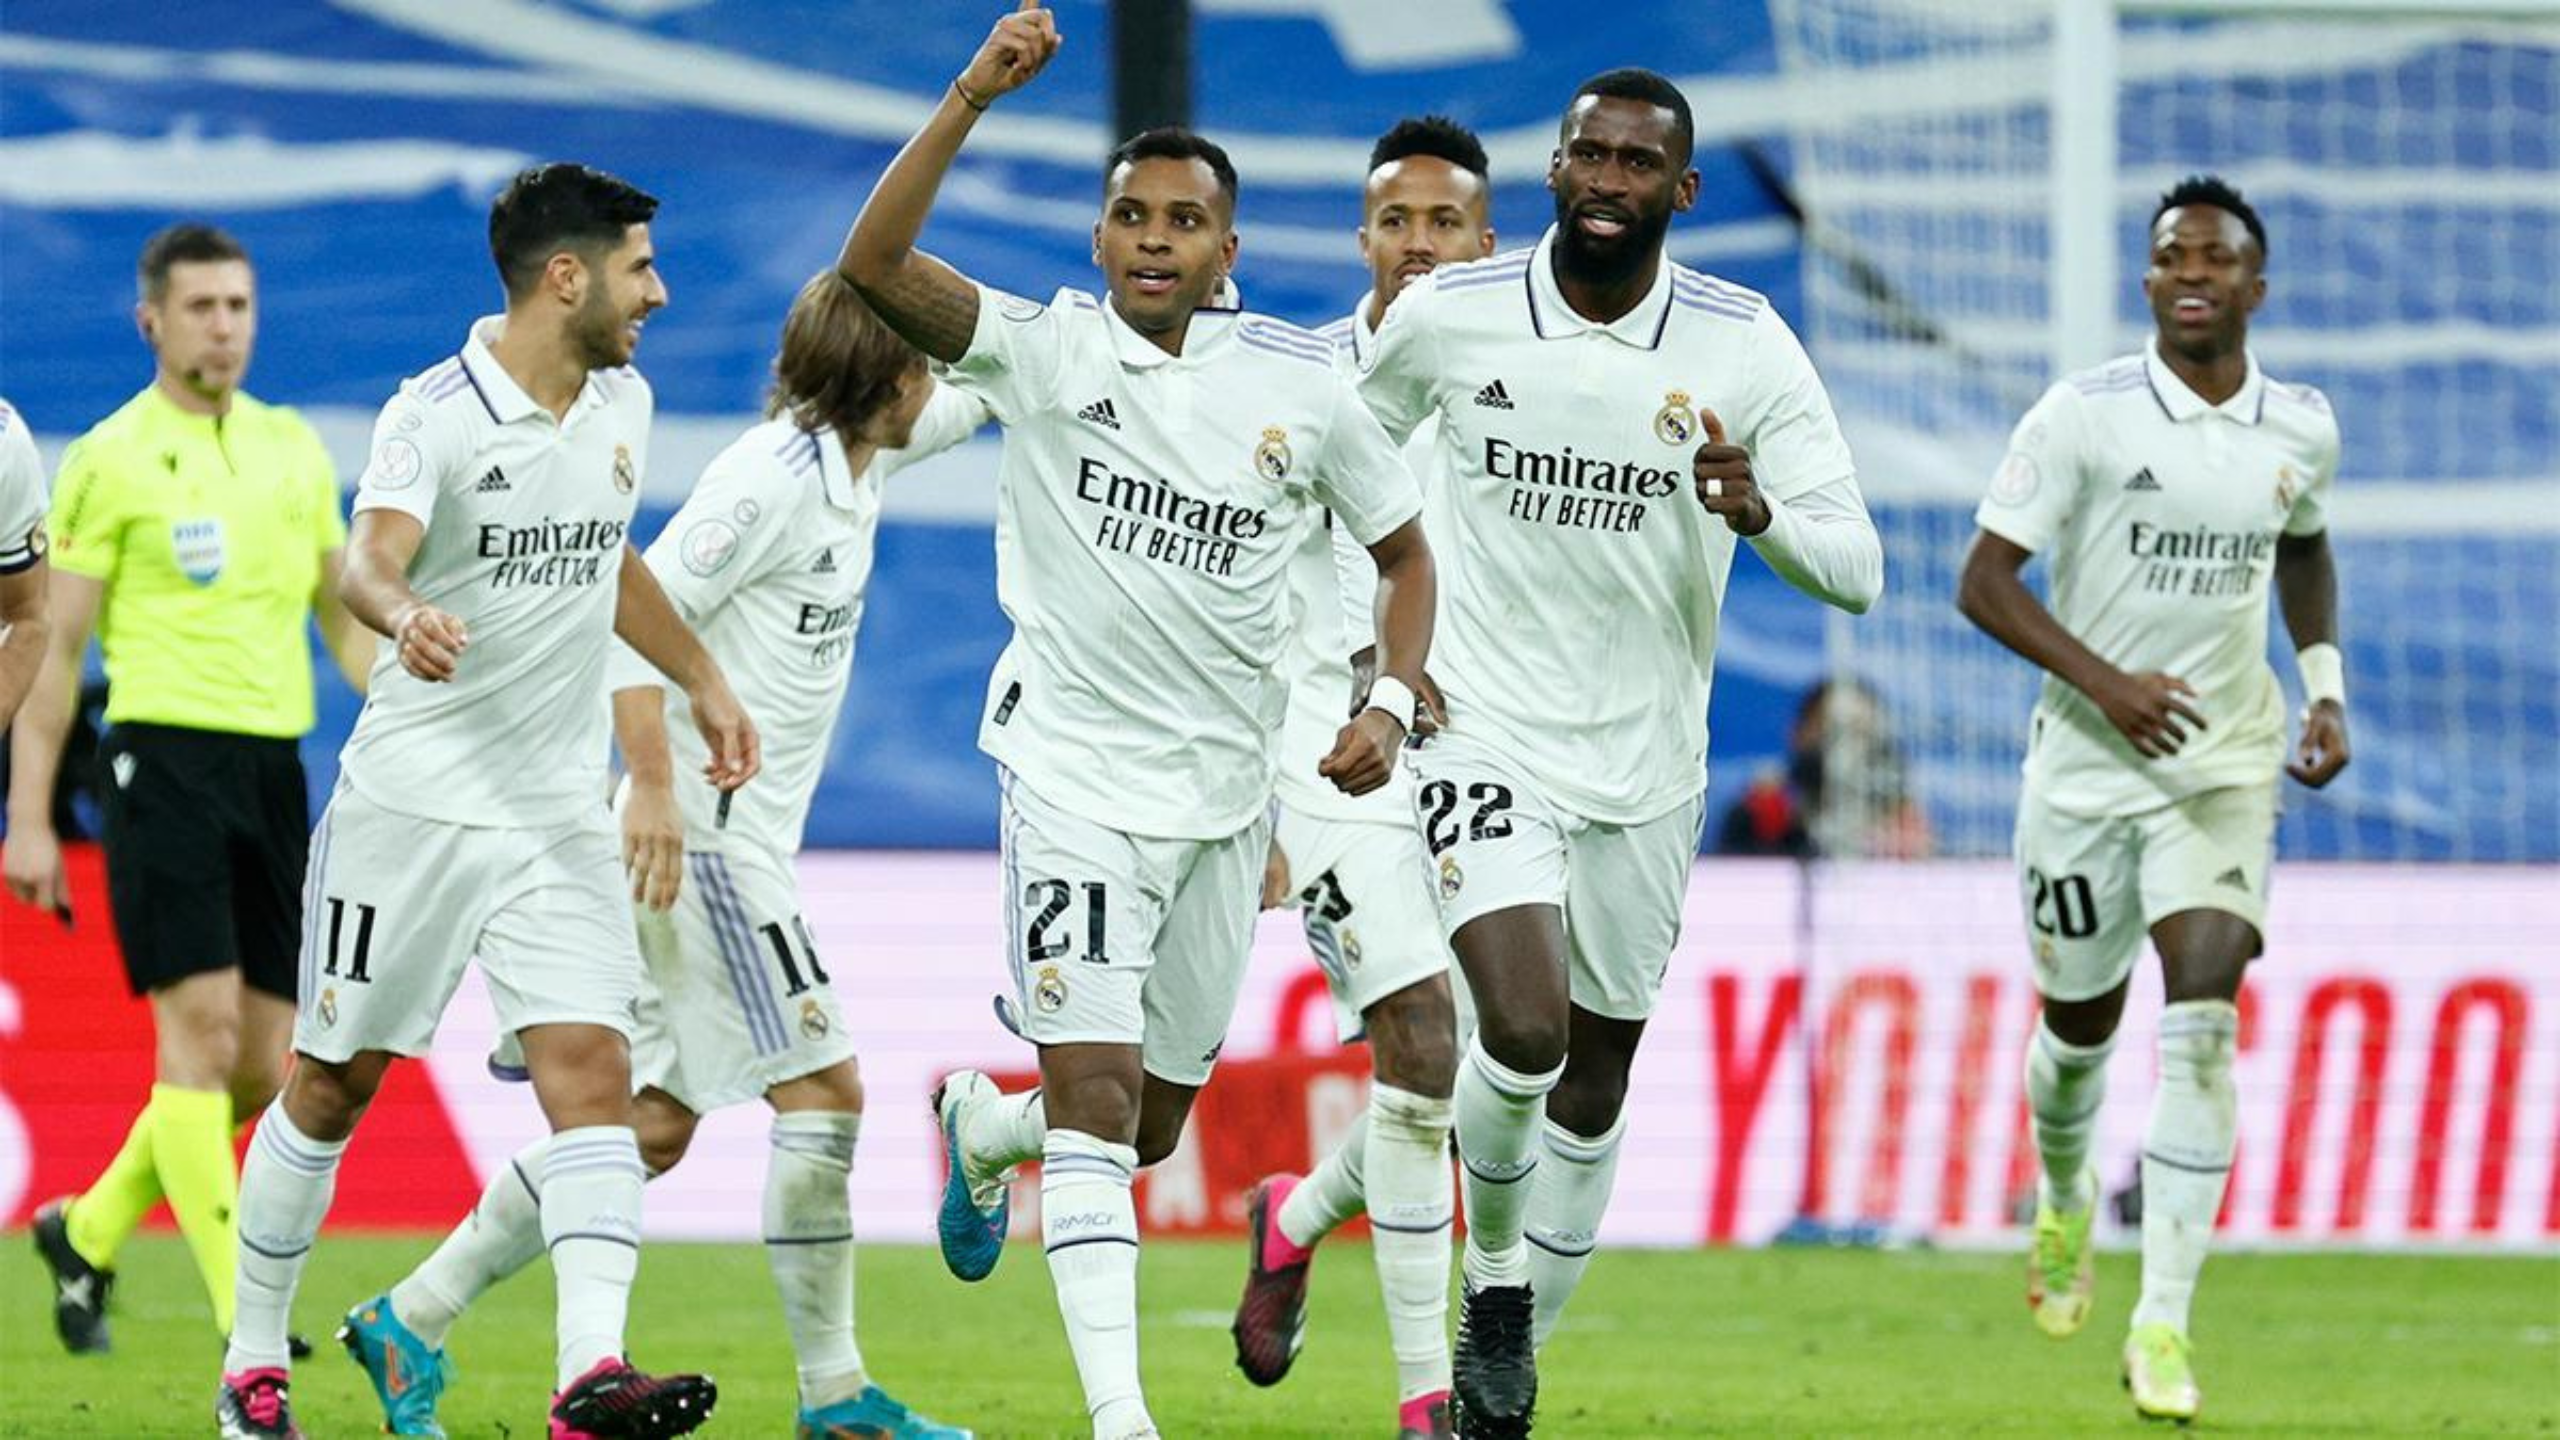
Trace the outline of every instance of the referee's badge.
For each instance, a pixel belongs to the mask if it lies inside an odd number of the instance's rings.
[[[632,493],[636,486],[636,472],[627,444],[616,443],[615,450],[613,481],[617,492],[626,495]]]
[[[1067,998],[1067,986],[1055,965],[1043,965],[1038,973],[1034,988],[1034,1002],[1039,1011],[1045,1014],[1056,1014],[1063,1008]]]
[[[1653,426],[1657,436],[1664,444],[1677,446],[1689,443],[1697,432],[1697,425],[1690,409],[1691,397],[1684,391],[1674,389],[1666,393],[1663,406],[1654,417]]]
[[[1266,480],[1275,483],[1285,480],[1293,463],[1293,454],[1287,442],[1287,432],[1283,426],[1268,426],[1262,432],[1262,438],[1254,453],[1254,461],[1257,472]]]
[[[225,552],[223,525],[217,517],[174,522],[172,533],[175,557],[180,570],[192,581],[200,586],[212,584],[224,568]]]

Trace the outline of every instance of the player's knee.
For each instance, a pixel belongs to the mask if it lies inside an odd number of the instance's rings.
[[[1579,1068],[1569,1063],[1565,1074],[1547,1098],[1546,1113],[1551,1120],[1579,1136],[1603,1135],[1615,1124],[1622,1109],[1628,1087],[1628,1075],[1622,1067],[1597,1065]]]
[[[280,1101],[295,1128],[312,1139],[326,1142],[346,1139],[378,1091],[389,1057],[369,1054],[344,1062],[322,1062],[303,1055],[284,1085]]]
[[[1363,1016],[1372,1048],[1375,1073],[1380,1082],[1406,1092],[1443,1099],[1453,1092],[1457,1058],[1454,1011],[1445,984],[1416,986],[1380,1001]]]
[[[1551,1017],[1520,1014],[1505,1015],[1488,1009],[1478,1015],[1477,1043],[1494,1059],[1513,1071],[1534,1075],[1552,1071],[1565,1061],[1570,1031],[1562,1013]]]
[[[1151,1122],[1142,1118],[1135,1147],[1140,1168],[1150,1167],[1170,1157],[1179,1146],[1184,1126],[1184,1117],[1176,1117],[1169,1120]]]

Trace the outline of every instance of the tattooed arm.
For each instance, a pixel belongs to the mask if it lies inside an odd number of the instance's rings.
[[[935,110],[879,180],[848,235],[837,263],[838,273],[857,290],[890,327],[926,354],[947,363],[962,357],[975,331],[979,301],[976,287],[947,264],[914,248],[942,179],[980,114],[998,97],[1026,85],[1055,54],[1060,42],[1052,14],[1036,0],[1023,0],[1020,9],[1002,19],[965,70],[945,92]]]

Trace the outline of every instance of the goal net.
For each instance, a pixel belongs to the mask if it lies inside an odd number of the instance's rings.
[[[1833,673],[1871,689],[1886,733],[1834,747],[1826,792],[1852,796],[1908,787],[1944,855],[2005,853],[2035,674],[1956,615],[1951,600],[1979,496],[2015,420],[2069,359],[2134,351],[2150,328],[2137,288],[2155,196],[2189,171],[2220,171],[2258,206],[2270,232],[2269,298],[2252,328],[2252,346],[2270,374],[2324,389],[2344,432],[2340,487],[2333,514],[2352,698],[2354,766],[2326,793],[2290,788],[2280,844],[2288,858],[2493,861],[2560,860],[2560,24],[2520,6],[2389,7],[2240,1],[2189,14],[2146,0],[2094,6],[2106,31],[2093,51],[2069,32],[2062,0],[1773,0],[1781,60],[1801,102],[1780,163],[1807,218],[1805,335],[1848,426],[1888,552],[1888,595],[1869,616],[1833,623]],[[2058,288],[2076,192],[2113,222],[2097,258]],[[2110,99],[2114,119],[2083,145],[2056,113],[2089,86]],[[2112,298],[2082,333],[2065,333],[2078,286]],[[1850,819],[1827,835],[1835,852],[1857,853],[1869,828]],[[2277,672],[2295,688],[2288,641],[2276,623]]]

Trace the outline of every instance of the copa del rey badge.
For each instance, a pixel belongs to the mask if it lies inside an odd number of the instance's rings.
[[[1276,483],[1286,479],[1293,462],[1293,455],[1287,441],[1287,433],[1284,427],[1270,426],[1263,429],[1261,440],[1253,454],[1257,472],[1267,480]]]
[[[616,443],[612,478],[618,494],[631,494],[636,486],[636,471],[627,444]]]
[[[1667,445],[1684,445],[1691,441],[1699,429],[1690,409],[1691,397],[1684,391],[1674,389],[1666,393],[1663,406],[1654,417],[1653,426],[1657,437]]]

